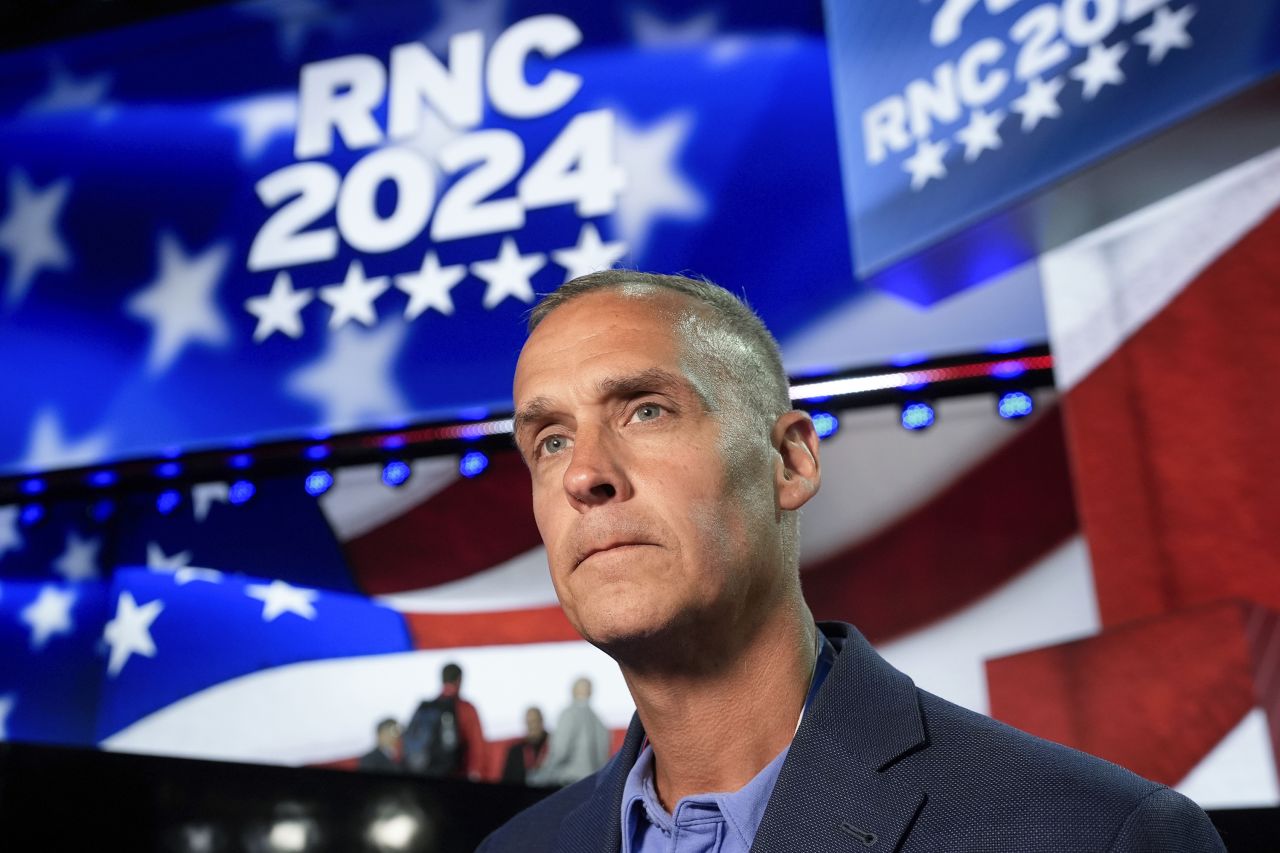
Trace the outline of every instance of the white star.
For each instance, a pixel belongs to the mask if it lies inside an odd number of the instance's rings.
[[[632,10],[630,24],[634,40],[640,44],[651,46],[674,45],[687,45],[705,42],[715,37],[720,28],[720,13],[715,9],[708,9],[702,12],[693,14],[680,21],[669,21],[646,8],[637,6]]]
[[[153,325],[153,334],[148,359],[148,371],[154,375],[167,369],[190,342],[198,341],[215,346],[224,345],[230,338],[227,324],[216,302],[215,293],[218,282],[222,278],[231,255],[230,245],[224,242],[212,245],[199,254],[188,256],[175,236],[164,232],[158,242],[158,272],[156,278],[143,290],[133,295],[126,306],[129,315]]]
[[[464,264],[453,265],[442,267],[434,249],[424,255],[421,267],[418,271],[395,276],[395,286],[410,297],[404,313],[405,320],[413,321],[428,308],[434,308],[442,314],[451,315],[455,309],[449,292],[466,276],[467,268]]]
[[[409,408],[394,382],[393,363],[403,344],[408,325],[398,318],[385,322],[375,331],[362,331],[353,326],[330,334],[326,350],[319,359],[293,372],[286,381],[286,388],[296,396],[319,405],[323,411],[323,424],[332,429],[343,429],[367,424],[369,418],[402,416]]]
[[[642,255],[656,220],[663,217],[692,221],[703,217],[707,206],[704,197],[680,174],[678,160],[692,130],[693,114],[687,110],[670,113],[643,131],[630,124],[622,114],[617,115],[617,159],[626,177],[626,185],[618,197],[618,208],[614,215],[617,234],[626,241],[634,256]]]
[[[1120,68],[1120,61],[1129,49],[1125,43],[1117,43],[1108,47],[1098,44],[1091,45],[1085,60],[1072,68],[1069,72],[1070,76],[1082,82],[1084,100],[1092,100],[1105,85],[1121,85],[1126,79]]]
[[[111,75],[106,72],[77,79],[63,67],[53,67],[48,91],[26,105],[25,111],[29,113],[46,113],[82,110],[101,106],[105,95],[112,82]]]
[[[345,16],[335,14],[326,4],[312,0],[263,0],[244,4],[237,8],[253,15],[274,20],[277,25],[277,41],[282,54],[291,60],[296,59],[305,43],[310,30],[317,27],[327,29],[338,35],[346,35],[347,24]]]
[[[16,696],[12,693],[0,695],[0,741],[9,739],[8,727],[7,722],[16,702]]]
[[[198,483],[191,489],[193,509],[193,515],[196,521],[202,523],[206,520],[214,502],[225,504],[229,503],[229,483],[221,481]]]
[[[214,115],[220,122],[234,126],[239,132],[240,153],[242,160],[248,161],[258,158],[274,138],[296,126],[298,110],[298,100],[296,94],[285,93],[256,96],[240,100],[217,111]]]
[[[184,567],[176,570],[174,574],[175,585],[182,586],[195,581],[202,581],[210,583],[220,583],[223,578],[223,573],[212,569],[193,567]]]
[[[78,581],[96,578],[98,574],[97,560],[101,543],[100,539],[90,537],[82,539],[75,531],[68,531],[64,552],[53,563],[54,570],[70,581]]]
[[[167,555],[158,543],[151,541],[146,544],[146,564],[149,569],[160,572],[174,572],[181,568],[189,567],[193,554],[188,550],[178,552],[172,555]]]
[[[1147,47],[1149,64],[1159,64],[1172,48],[1188,49],[1194,42],[1187,32],[1187,26],[1198,10],[1196,6],[1189,4],[1175,11],[1170,11],[1166,5],[1157,8],[1151,24],[1134,34],[1134,41]]]
[[[1003,143],[998,130],[1005,117],[1004,111],[1000,110],[988,113],[981,109],[976,109],[971,114],[969,123],[956,133],[956,139],[965,145],[965,162],[974,162],[984,151],[999,149]]]
[[[117,677],[132,654],[139,654],[149,658],[155,657],[157,650],[150,632],[150,626],[164,609],[163,601],[156,599],[140,607],[128,590],[120,594],[116,615],[105,625],[104,638],[111,648],[107,672],[110,678]]]
[[[471,272],[488,283],[482,305],[487,309],[492,309],[511,295],[525,302],[532,302],[535,297],[530,278],[546,264],[546,255],[539,253],[521,255],[514,238],[508,236],[503,239],[498,255],[493,260],[472,262]]]
[[[74,443],[67,441],[57,414],[53,408],[47,407],[40,410],[34,418],[22,467],[31,470],[40,470],[64,467],[72,467],[97,461],[106,453],[110,445],[109,437],[103,432],[88,435]]]
[[[377,315],[372,303],[389,288],[389,278],[385,276],[366,278],[361,260],[353,260],[349,265],[343,283],[320,288],[320,298],[333,308],[328,325],[331,330],[339,329],[353,319],[367,326],[374,326],[377,322]]]
[[[18,528],[19,507],[11,505],[9,506],[0,506],[0,559],[9,551],[20,551],[24,545],[24,540]]]
[[[262,620],[269,623],[285,612],[295,614],[309,620],[316,619],[316,612],[312,603],[320,595],[314,590],[294,587],[280,580],[273,580],[270,585],[261,585],[255,584],[246,586],[246,595],[263,602]]]
[[[247,298],[244,304],[246,310],[258,318],[253,337],[255,343],[265,340],[278,330],[293,339],[299,338],[304,330],[299,311],[313,300],[312,290],[308,289],[294,290],[290,275],[285,270],[276,274],[270,293],[266,295]]]
[[[1021,128],[1024,132],[1031,132],[1044,118],[1058,118],[1062,111],[1057,99],[1065,84],[1061,77],[1055,77],[1043,82],[1040,78],[1033,78],[1028,82],[1026,92],[1011,102],[1012,109],[1022,115]]]
[[[947,170],[943,162],[944,156],[950,145],[943,141],[933,142],[926,139],[918,142],[916,152],[905,160],[902,167],[911,174],[911,189],[918,192],[930,179],[942,179],[946,177]]]
[[[61,589],[54,585],[43,585],[36,599],[22,611],[19,618],[31,628],[30,645],[34,651],[40,651],[55,634],[69,634],[75,629],[71,615],[77,596],[74,590]]]
[[[0,249],[9,255],[7,302],[10,307],[18,305],[25,297],[41,268],[62,271],[71,267],[71,258],[67,245],[58,234],[57,223],[71,187],[70,178],[64,178],[37,190],[22,170],[12,169],[9,176],[9,197],[8,212],[0,226]]]
[[[440,13],[434,26],[419,39],[438,57],[448,57],[448,40],[456,33],[479,30],[483,33],[485,46],[491,46],[505,28],[507,0],[444,0],[438,5]]]
[[[603,243],[594,224],[585,222],[580,230],[577,244],[573,247],[551,251],[553,259],[566,270],[564,282],[589,273],[611,268],[615,264],[626,254],[627,248],[625,243],[618,241]]]

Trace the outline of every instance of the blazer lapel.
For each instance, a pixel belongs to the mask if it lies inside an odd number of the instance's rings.
[[[637,715],[633,715],[626,737],[619,751],[599,775],[597,786],[587,801],[569,813],[561,823],[555,850],[559,853],[617,853],[621,848],[621,800],[627,777],[639,754],[645,733]]]
[[[915,688],[910,678],[889,666],[853,627],[839,622],[820,625],[840,652],[828,678],[815,697],[790,748],[751,849],[753,853],[790,853],[846,851],[889,853],[897,848],[927,797],[922,790],[890,778],[882,772],[895,760],[927,743]]]

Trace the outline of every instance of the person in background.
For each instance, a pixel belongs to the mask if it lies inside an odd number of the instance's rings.
[[[535,785],[567,785],[589,776],[604,766],[609,756],[609,733],[589,704],[592,691],[592,682],[584,677],[576,680],[572,688],[572,703],[559,716],[555,730],[550,736],[549,754],[540,768],[529,776],[529,783]]]
[[[457,663],[447,663],[442,670],[442,691],[436,698],[420,703],[403,735],[405,765],[409,771],[432,777],[466,778],[476,782],[482,779],[485,750],[485,740],[476,707],[460,696],[463,673]]]
[[[360,758],[358,767],[361,771],[382,772],[403,772],[404,767],[401,761],[401,738],[402,732],[400,724],[394,718],[386,718],[378,723],[375,730],[376,744],[374,748]]]
[[[520,740],[509,747],[502,777],[503,782],[514,784],[527,784],[529,772],[538,769],[545,759],[548,751],[548,735],[541,710],[536,707],[530,707],[525,711],[526,735]]]

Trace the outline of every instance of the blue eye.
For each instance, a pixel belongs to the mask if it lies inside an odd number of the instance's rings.
[[[554,455],[559,453],[565,449],[568,445],[568,440],[563,436],[557,435],[553,435],[545,438],[540,442],[539,446],[543,455]]]
[[[662,413],[662,408],[656,404],[651,403],[642,405],[636,409],[632,419],[642,421],[651,420],[657,418]]]

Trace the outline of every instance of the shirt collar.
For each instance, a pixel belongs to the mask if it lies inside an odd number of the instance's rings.
[[[622,795],[622,853],[634,853],[633,842],[639,829],[647,823],[656,827],[665,835],[670,835],[686,808],[699,810],[704,816],[708,806],[716,807],[740,840],[744,850],[751,847],[790,746],[785,747],[739,791],[692,795],[681,799],[676,805],[674,814],[668,814],[658,799],[653,778],[654,753],[647,741],[627,776]],[[817,655],[809,689],[801,715],[801,720],[832,667],[837,652],[819,629],[817,640]]]

